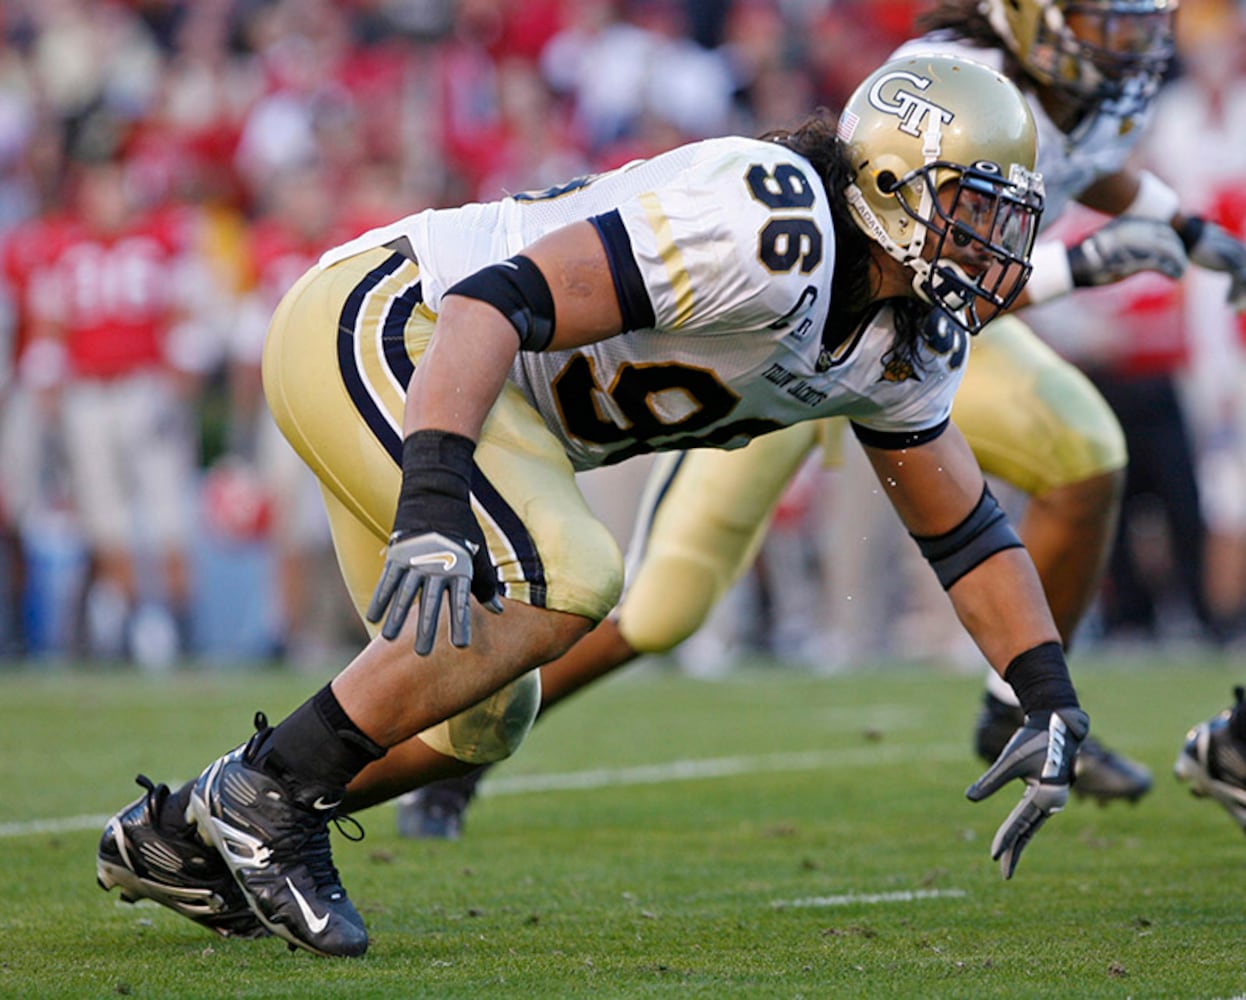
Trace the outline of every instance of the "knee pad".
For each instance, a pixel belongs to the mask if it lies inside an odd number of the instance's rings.
[[[482,765],[503,760],[511,755],[525,739],[535,720],[540,704],[540,670],[532,670],[475,705],[418,735],[434,751],[470,764]]]

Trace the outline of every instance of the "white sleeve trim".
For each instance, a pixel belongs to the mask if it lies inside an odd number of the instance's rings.
[[[1167,184],[1151,172],[1143,170],[1139,174],[1139,187],[1135,198],[1122,214],[1158,220],[1162,222],[1170,222],[1180,208],[1180,201],[1176,192]]]
[[[1074,286],[1068,259],[1068,251],[1060,240],[1046,240],[1037,244],[1031,254],[1032,272],[1026,287],[1030,304],[1037,304],[1057,298],[1071,291]]]

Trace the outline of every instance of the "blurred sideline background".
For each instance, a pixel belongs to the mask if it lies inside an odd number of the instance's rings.
[[[273,661],[317,669],[341,664],[363,637],[339,580],[315,484],[275,431],[264,407],[257,366],[268,316],[282,293],[323,250],[372,226],[426,208],[542,188],[703,137],[794,126],[817,105],[834,107],[906,37],[923,3],[908,0],[13,0],[0,4],[0,526],[0,660],[9,664],[91,660],[163,669],[188,660],[220,665]],[[1172,414],[1189,473],[1162,468],[1128,500],[1126,543],[1082,642],[1128,652],[1142,645],[1241,647],[1246,603],[1246,324],[1223,308],[1222,276],[1193,271],[1179,284],[1139,277],[1026,315],[1054,346],[1093,375],[1143,441],[1160,410],[1152,394],[1173,386],[1181,405]],[[757,567],[675,659],[681,670],[712,678],[755,651],[822,673],[880,658],[927,658],[977,668],[944,598],[849,444],[841,468],[808,467],[790,487]],[[1246,237],[1246,11],[1233,0],[1181,0],[1179,56],[1138,157],[1180,191],[1184,203]],[[624,543],[648,463],[642,460],[581,477],[589,499]],[[1061,224],[1070,239],[1090,221],[1077,215]]]

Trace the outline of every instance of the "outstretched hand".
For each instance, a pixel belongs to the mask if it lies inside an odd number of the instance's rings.
[[[1154,271],[1176,280],[1183,275],[1188,262],[1186,251],[1181,239],[1168,223],[1141,217],[1123,216],[1114,219],[1067,250],[1069,265],[1075,287],[1092,287],[1114,283],[1144,271]]]
[[[1062,809],[1067,802],[1077,751],[1089,730],[1089,717],[1077,707],[1031,713],[983,775],[966,790],[966,797],[975,802],[985,799],[1018,777],[1027,784],[1021,800],[1000,826],[992,842],[991,857],[999,862],[1004,879],[1011,878],[1024,848],[1050,816]]]
[[[1198,235],[1190,248],[1189,259],[1201,267],[1230,274],[1231,282],[1227,299],[1229,306],[1238,311],[1246,311],[1246,244],[1232,235],[1220,225],[1210,222],[1202,222]]]
[[[457,647],[467,647],[471,640],[470,598],[473,594],[492,611],[501,613],[502,606],[497,596],[496,574],[483,544],[466,539],[458,540],[438,531],[391,536],[383,571],[366,613],[367,621],[377,623],[388,608],[381,635],[390,641],[398,636],[414,602],[419,601],[415,650],[418,655],[428,655],[433,648],[444,595],[449,597],[450,642]]]

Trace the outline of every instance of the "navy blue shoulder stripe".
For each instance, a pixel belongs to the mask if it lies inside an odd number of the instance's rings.
[[[900,450],[921,445],[937,439],[948,427],[951,419],[945,418],[942,422],[932,427],[913,432],[888,432],[868,428],[854,422],[850,422],[853,431],[858,440],[864,445],[882,450]]]
[[[653,307],[634,257],[629,236],[617,209],[594,217],[588,220],[596,229],[604,245],[618,302],[622,316],[624,331],[653,328],[655,321]]]

